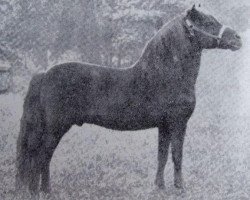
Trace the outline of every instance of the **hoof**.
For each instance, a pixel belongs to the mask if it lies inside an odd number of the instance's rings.
[[[42,199],[55,199],[53,195],[49,192],[50,193],[44,193],[46,192],[41,191],[41,195]]]
[[[34,200],[39,200],[40,196],[38,192],[30,192],[30,196],[31,198],[29,199]]]
[[[38,188],[34,187],[35,188],[29,187],[29,192],[31,196],[31,198],[32,200],[35,199],[39,199],[39,192]]]
[[[154,182],[157,187],[157,188],[162,190],[166,189],[165,184],[163,180],[156,179],[155,182]]]
[[[181,175],[180,173],[176,173],[174,177],[174,184],[175,188],[180,189],[184,189],[182,176]]]
[[[175,188],[180,189],[184,189],[184,186],[182,182],[175,182],[174,184]]]
[[[51,188],[49,187],[41,187],[40,190],[42,192],[45,194],[50,194],[51,192]]]
[[[179,183],[176,183],[174,184],[175,188],[179,189],[183,189],[183,185]]]

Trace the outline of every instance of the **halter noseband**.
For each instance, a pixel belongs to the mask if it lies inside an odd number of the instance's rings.
[[[194,24],[191,20],[187,19],[185,21],[188,29],[191,35],[194,36],[194,30],[200,33],[202,33],[202,34],[214,39],[218,42],[217,43],[218,47],[222,38],[222,36],[226,28],[228,28],[227,26],[223,25],[222,26],[220,29],[218,36],[216,35],[211,34],[199,28],[195,25]]]

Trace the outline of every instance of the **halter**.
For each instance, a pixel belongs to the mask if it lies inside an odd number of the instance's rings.
[[[217,43],[218,47],[221,41],[222,37],[222,36],[226,28],[228,28],[227,26],[223,25],[222,26],[220,29],[219,33],[218,35],[214,35],[207,32],[199,28],[195,25],[194,24],[193,22],[188,19],[185,20],[185,21],[188,29],[191,35],[194,36],[194,30],[198,32],[203,34],[204,35],[214,39],[218,42]]]

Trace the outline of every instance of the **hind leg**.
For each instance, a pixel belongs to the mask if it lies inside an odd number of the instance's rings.
[[[31,195],[36,195],[34,196],[38,195],[38,188],[40,180],[40,168],[38,162],[39,164],[38,160],[39,160],[37,153],[34,155],[33,155],[30,162],[31,162],[31,170],[29,176],[30,176],[29,179],[29,189],[31,193]]]
[[[42,162],[41,175],[41,191],[43,191],[45,193],[50,193],[51,189],[50,182],[50,164],[53,154],[61,139],[64,134],[69,130],[71,126],[66,126],[64,125],[59,128],[55,129],[58,131],[50,132],[50,133],[46,135],[44,143],[44,150],[42,153],[42,159],[41,164]]]
[[[41,141],[40,143],[41,137],[39,136],[41,136],[43,132],[39,126],[38,129],[36,131],[31,129],[27,129],[30,133],[30,135],[28,139],[27,138],[28,152],[27,152],[29,156],[26,156],[27,161],[26,165],[31,166],[29,167],[31,168],[27,169],[27,173],[26,175],[28,179],[28,183],[29,191],[30,191],[32,195],[38,195],[39,191],[38,189],[40,181],[40,166],[39,162],[40,158],[38,157],[40,156],[39,154],[41,146]]]
[[[45,193],[50,193],[51,189],[50,182],[50,162],[52,158],[54,152],[56,148],[60,141],[61,140],[54,137],[52,138],[50,137],[49,141],[46,142],[46,145],[42,162],[41,177],[41,191],[43,191]]]

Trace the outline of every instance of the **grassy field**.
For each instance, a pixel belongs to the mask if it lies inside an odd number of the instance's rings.
[[[170,155],[165,174],[166,186],[166,191],[157,191],[153,183],[155,177],[157,162],[157,129],[132,132],[124,132],[112,131],[92,125],[83,125],[83,127],[73,127],[68,134],[64,137],[56,151],[51,164],[52,191],[53,195],[50,199],[154,199],[214,199],[224,199],[245,200],[249,199],[250,189],[250,137],[248,131],[250,127],[245,118],[233,117],[229,118],[224,117],[217,123],[197,123],[201,120],[199,115],[194,115],[190,121],[187,132],[184,151],[184,175],[186,188],[185,192],[180,192],[173,187],[173,167]],[[15,157],[15,145],[19,127],[19,119],[21,115],[21,107],[22,97],[10,95],[1,97],[6,103],[1,110],[1,127],[0,146],[1,150],[0,159],[0,199],[15,199],[14,193]],[[42,195],[40,199],[49,199]]]
[[[183,170],[186,189],[182,192],[173,188],[173,166],[170,155],[165,174],[166,190],[157,190],[153,184],[155,176],[157,163],[157,128],[144,131],[128,132],[113,131],[92,125],[84,125],[80,127],[73,127],[65,136],[59,145],[52,160],[51,167],[52,197],[47,197],[42,194],[39,199],[63,199],[120,200],[136,200],[140,199],[155,200],[160,199],[177,200],[181,199],[188,200],[250,200],[250,123],[249,116],[239,114],[237,110],[237,102],[225,101],[222,107],[216,107],[218,113],[211,113],[214,103],[208,98],[200,98],[202,94],[197,99],[197,106],[194,114],[189,122],[185,141]],[[0,96],[0,195],[0,199],[21,199],[15,196],[14,191],[16,140],[19,130],[19,122],[22,112],[23,97],[19,95],[9,94]],[[206,58],[202,65],[208,67],[213,64],[219,69],[221,64],[216,62],[222,58],[217,57],[216,59]],[[206,74],[201,72],[200,80],[206,78]],[[236,61],[229,60],[227,64],[231,63],[241,65]],[[214,73],[215,79],[224,79]],[[224,55],[233,56],[232,52],[221,54]],[[198,82],[198,91],[203,86]],[[239,52],[238,57],[243,54]]]

